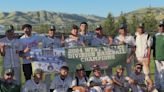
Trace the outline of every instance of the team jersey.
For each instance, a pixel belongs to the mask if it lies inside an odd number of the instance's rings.
[[[152,38],[146,33],[144,33],[140,35],[138,34],[136,34],[135,43],[136,49],[135,53],[137,58],[147,58],[148,56],[148,47],[149,49],[152,45]]]
[[[59,75],[55,77],[51,84],[50,89],[54,89],[54,91],[52,92],[67,92],[67,90],[71,87],[72,79],[72,78],[68,76],[63,80],[61,79],[60,75]]]
[[[77,77],[75,77],[75,78],[72,82],[72,87],[75,86],[87,86],[87,84],[88,78],[86,77],[84,77],[81,79]]]
[[[35,35],[30,37],[26,37],[24,34],[20,39],[20,40],[23,45],[23,49],[25,49],[27,47],[31,49],[35,49],[39,48],[39,42],[42,42],[43,38],[43,36],[41,36]],[[24,60],[23,58],[24,64],[28,64],[31,62],[29,60],[25,59]],[[26,56],[30,56],[30,52],[29,52],[24,55]]]
[[[32,79],[27,81],[23,87],[23,91],[21,92],[48,92],[46,86],[47,85],[40,81],[38,84],[35,83],[33,77]]]
[[[12,83],[8,83],[1,79],[0,80],[0,92],[20,92],[20,86],[14,83],[14,80]]]
[[[154,50],[155,54],[155,59],[158,60],[162,60],[160,61],[164,60],[164,55],[163,57],[164,53],[164,48],[163,50],[164,44],[164,33],[157,33],[155,36],[154,40],[153,38],[154,42],[153,40],[155,47],[154,49],[156,50]]]
[[[61,46],[61,40],[59,38],[55,37],[51,38],[47,36],[46,36],[44,40],[43,38],[42,47],[45,48],[60,48]]]
[[[114,39],[114,43],[118,45],[120,42],[125,42],[126,48],[127,46],[128,54],[132,53],[131,52],[131,49],[134,45],[134,37],[129,35],[128,35],[124,37],[123,38],[120,34],[118,37],[117,35]]]
[[[94,36],[91,41],[91,46],[102,46],[107,45],[108,41],[106,37],[104,36],[101,38],[96,37],[98,36]]]
[[[90,45],[91,44],[91,40],[93,36],[93,34],[92,34],[88,32],[89,33],[87,33],[83,35],[82,36],[79,32],[79,36],[81,40],[85,42],[86,45]]]
[[[83,42],[83,39],[77,38],[77,40],[74,39],[70,37],[66,39],[65,40],[65,47],[73,47],[82,46]]]
[[[6,37],[5,37],[1,39],[0,40],[0,44],[4,44],[5,46],[5,56],[3,58],[4,63],[3,61],[3,67],[6,68],[16,67],[20,67],[19,55],[19,51],[23,50],[21,42],[17,39],[10,40]]]
[[[145,75],[142,73],[138,75],[133,72],[132,74],[131,72],[130,78],[131,78],[136,81],[139,83],[137,84],[144,84],[145,80],[144,82],[145,78]]]

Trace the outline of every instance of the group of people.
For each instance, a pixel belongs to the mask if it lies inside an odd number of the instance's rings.
[[[163,50],[164,42],[164,21],[160,21],[158,27],[158,32],[152,36],[148,34],[145,30],[144,23],[139,23],[137,26],[135,36],[133,36],[128,33],[128,28],[126,23],[122,23],[116,32],[119,34],[115,37],[111,36],[113,35],[105,36],[103,33],[103,29],[101,25],[96,26],[94,32],[88,31],[88,24],[85,22],[81,22],[80,26],[72,25],[71,34],[65,39],[63,34],[61,38],[58,38],[55,36],[56,30],[55,26],[51,26],[48,30],[48,35],[32,35],[32,27],[30,24],[26,24],[22,25],[22,30],[24,33],[24,35],[18,39],[14,34],[14,27],[10,26],[6,30],[6,37],[0,39],[0,53],[3,58],[3,77],[0,81],[0,91],[5,90],[1,92],[20,92],[11,90],[19,90],[15,87],[20,87],[21,83],[21,67],[23,71],[26,81],[24,86],[22,86],[22,92],[48,92],[46,91],[54,92],[68,92],[66,91],[82,92],[127,92],[131,90],[134,92],[164,92],[164,48]],[[40,43],[42,43],[42,48],[59,48],[63,47],[70,48],[80,46],[102,46],[121,45],[125,45],[127,49],[127,60],[121,62],[126,62],[126,77],[124,74],[124,68],[120,64],[116,69],[116,74],[112,73],[112,69],[110,66],[106,71],[106,75],[102,74],[101,67],[98,65],[93,65],[93,71],[85,71],[85,66],[79,64],[76,68],[76,72],[73,76],[69,76],[69,66],[63,66],[61,67],[59,75],[56,75],[54,79],[49,86],[48,86],[41,82],[43,74],[43,70],[37,69],[32,72],[32,64],[31,66],[32,58],[30,55],[30,50],[39,48]],[[155,82],[152,81],[150,77],[150,66],[151,52],[152,50],[155,62]],[[15,85],[14,87],[5,85],[7,83]],[[24,60],[22,66],[21,66],[20,57]],[[133,65],[133,61],[137,61],[135,65]],[[14,77],[16,81],[11,81]],[[6,78],[7,75],[10,78]]]

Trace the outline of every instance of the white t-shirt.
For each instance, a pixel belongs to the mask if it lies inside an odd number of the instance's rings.
[[[126,43],[127,51],[128,49],[128,54],[132,53],[131,52],[131,49],[134,45],[134,41],[135,43],[134,38],[135,37],[128,35],[124,37],[123,38],[120,34],[118,37],[117,35],[114,39],[115,44],[119,44],[119,42],[125,42]]]
[[[148,50],[147,48],[152,46],[152,40],[153,40],[149,35],[149,38],[147,33],[143,33],[142,35],[136,34],[135,43],[136,49],[135,53],[137,58],[147,58],[148,56],[148,52],[147,54]]]
[[[20,38],[20,40],[23,45],[23,49],[25,49],[27,47],[31,49],[35,49],[39,48],[38,45],[39,47],[39,42],[42,42],[43,38],[43,36],[33,35],[35,36],[28,37],[24,35]],[[29,60],[25,59],[23,59],[24,63],[24,64],[28,64],[31,62]],[[29,52],[24,55],[29,56],[30,56],[30,52]]]
[[[78,78],[78,85],[77,84],[77,79],[75,78],[72,82],[72,88],[74,86],[87,86],[87,84],[88,78],[86,77],[81,78],[83,79]]]
[[[42,82],[40,82],[37,84],[35,83],[33,77],[32,79],[27,81],[23,87],[23,91],[21,92],[48,92],[46,86],[47,85]]]
[[[59,75],[55,77],[51,84],[50,89],[54,89],[54,91],[52,92],[67,92],[68,88],[72,87],[71,86],[72,80],[72,78],[68,76],[63,80],[61,79],[60,75]]]
[[[108,41],[106,37],[104,36],[101,38],[99,38],[96,36],[92,38],[91,42],[91,46],[101,46],[109,44],[108,43]]]
[[[43,38],[42,47],[45,48],[60,48],[61,46],[61,40],[60,39],[55,37],[51,38],[47,36],[47,38],[46,36],[44,40]]]
[[[19,51],[23,50],[22,45],[18,39],[9,40],[7,37],[3,37],[5,38],[0,39],[0,44],[4,44],[5,46],[5,56],[3,58],[4,63],[3,61],[3,67],[6,68],[16,67],[20,67],[19,55]]]

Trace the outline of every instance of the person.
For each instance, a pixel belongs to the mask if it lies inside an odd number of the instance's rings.
[[[134,70],[129,77],[129,78],[126,79],[129,81],[130,87],[132,90],[132,92],[159,92],[154,88],[153,84],[153,81],[148,77],[147,76],[146,78],[144,73],[142,73],[143,65],[139,63],[137,63],[134,68]]]
[[[164,48],[163,50],[164,44],[164,21],[162,21],[164,20],[160,21],[158,28],[158,32],[154,35],[156,36],[153,36],[153,50],[155,62],[155,85],[157,89],[161,90],[161,92],[164,92],[164,55],[163,57],[164,53]]]
[[[93,76],[90,77],[88,81],[88,86],[90,87],[90,91],[93,92],[112,92],[113,88],[113,83],[112,79],[111,79],[107,76],[103,76],[101,73],[100,66],[98,65],[94,65],[93,68]]]
[[[43,70],[38,68],[39,69],[35,69],[34,72],[33,76],[30,80],[26,81],[23,87],[22,92],[48,92],[46,86],[47,85],[42,82],[43,73]]]
[[[65,39],[65,47],[69,47],[67,48],[80,46],[85,46],[85,44],[82,38],[81,40],[78,34],[78,26],[77,25],[73,25],[72,28],[71,33],[67,39]]]
[[[42,47],[45,48],[58,48],[62,47],[64,43],[61,42],[64,42],[60,39],[56,37],[55,38],[56,29],[54,25],[51,25],[48,31],[48,36],[45,36],[47,37],[43,40],[42,45],[43,43]]]
[[[143,65],[143,71],[146,77],[147,76],[148,78],[150,70],[149,69],[150,58],[151,52],[152,41],[152,37],[148,34],[145,32],[144,27],[144,23],[139,23],[137,27],[137,30],[135,38],[134,36],[135,42],[135,54],[137,61]]]
[[[87,46],[91,44],[91,41],[92,35],[89,31],[88,33],[88,23],[86,22],[81,22],[80,25],[79,33],[80,39],[82,39],[84,42],[86,46],[87,44]]]
[[[19,85],[15,82],[17,81],[13,79],[14,74],[14,70],[11,68],[6,69],[4,70],[4,74],[3,79],[0,79],[0,92],[20,92],[20,85]]]
[[[134,48],[134,37],[128,34],[127,24],[126,23],[122,23],[120,26],[118,32],[119,30],[119,35],[114,38],[114,40],[115,44],[120,45],[125,45],[128,51],[127,50],[127,54],[126,67],[127,75],[130,75],[132,68],[132,63]]]
[[[84,66],[82,64],[78,64],[77,66],[76,64],[76,74],[74,75],[76,75],[72,82],[72,90],[76,92],[78,91],[79,92],[88,92],[89,90],[89,89],[87,85],[88,77],[86,76]]]
[[[112,35],[109,35],[108,38],[108,43],[106,44],[110,45],[108,46],[115,45],[114,38]]]
[[[30,79],[31,79],[32,73],[32,68],[31,61],[32,57],[30,57],[30,50],[35,49],[37,49],[39,46],[39,42],[42,42],[43,38],[42,36],[34,35],[32,35],[32,26],[29,24],[24,24],[22,27],[23,32],[24,30],[24,34],[20,39],[20,40],[23,45],[23,50],[22,52],[23,56],[22,54],[23,60],[23,70],[26,81]]]
[[[95,31],[95,35],[92,39],[91,42],[91,46],[104,46],[105,45],[106,46],[108,42],[107,38],[104,36],[102,27],[100,26],[102,25],[97,25]]]
[[[116,76],[115,74],[112,78],[114,83],[114,92],[128,92],[128,85],[125,84],[127,84],[126,81],[126,77],[124,75],[124,68],[120,65],[119,64],[116,68]]]
[[[60,74],[55,77],[54,79],[51,83],[50,88],[50,92],[67,92],[71,87],[72,79],[69,75],[69,68],[66,66],[62,66],[60,69]]]
[[[22,46],[20,41],[16,38],[15,37],[14,32],[14,28],[11,24],[8,29],[7,27],[6,33],[5,31],[6,37],[0,39],[1,50],[0,53],[1,51],[1,56],[3,56],[3,70],[10,68],[14,69],[15,73],[14,78],[15,76],[15,78],[18,83],[19,84],[20,84],[21,74],[21,66],[19,58],[19,52],[22,51]]]

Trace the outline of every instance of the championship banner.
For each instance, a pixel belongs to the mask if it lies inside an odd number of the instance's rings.
[[[64,57],[65,53],[64,48],[51,49],[47,48],[42,48],[44,49],[33,49],[30,51],[30,55],[32,58],[32,66],[33,70],[37,69],[38,68],[42,69],[44,71],[49,73],[54,72],[59,72],[61,66],[66,65],[65,59],[65,55]]]
[[[67,62],[68,65],[71,71],[75,71],[76,68],[74,67],[78,64],[82,64],[84,65],[86,70],[91,70],[93,66],[93,65],[98,64],[103,69],[105,69],[109,67],[114,67],[118,65],[123,65],[123,67],[126,63],[127,54],[127,50],[125,45],[117,45],[112,46],[108,46],[94,47],[81,47],[69,48],[65,49],[65,54]]]

